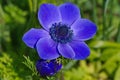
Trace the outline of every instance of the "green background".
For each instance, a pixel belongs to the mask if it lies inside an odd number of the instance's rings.
[[[120,0],[0,0],[0,80],[51,80],[120,80]],[[82,18],[86,18],[91,20],[96,24],[98,29],[97,33],[94,37],[93,39],[86,41],[86,42],[89,46],[91,49],[91,53],[89,57],[85,60],[76,61],[63,59],[63,69],[53,77],[41,78],[36,71],[35,66],[36,61],[40,58],[39,57],[36,51],[26,46],[21,39],[22,39],[23,34],[31,28],[39,28],[41,27],[38,21],[37,16],[37,12],[39,8],[39,6],[43,3],[51,3],[57,5],[63,4],[64,3],[69,1],[77,5],[80,9]]]

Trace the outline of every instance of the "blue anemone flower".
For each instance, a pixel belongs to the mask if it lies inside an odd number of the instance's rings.
[[[43,4],[41,5],[39,10],[38,11],[38,19],[41,24],[43,27],[43,29],[37,29],[33,28],[29,30],[29,31],[24,34],[23,39],[23,40],[27,46],[31,47],[36,49],[40,57],[40,58],[44,59],[49,60],[57,58],[62,55],[63,57],[72,59],[79,60],[85,59],[89,56],[90,52],[90,50],[86,43],[84,41],[91,39],[95,34],[97,30],[97,28],[95,24],[89,20],[87,19],[81,18],[80,12],[79,8],[75,5],[71,3],[69,3],[61,4],[60,6],[56,6],[52,4],[50,4],[46,3],[48,4]]]
[[[55,60],[46,61],[48,60],[44,60],[40,59],[42,60],[38,60],[36,64],[36,68],[40,75],[44,77],[47,76],[51,76],[58,72],[62,67],[62,64],[61,64],[54,59]]]

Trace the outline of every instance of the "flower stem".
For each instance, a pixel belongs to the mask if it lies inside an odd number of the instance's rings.
[[[96,7],[96,3],[97,1],[96,0],[92,0],[93,6],[93,19],[96,24],[97,24],[97,20],[96,13],[97,15],[96,11],[97,13],[96,9],[97,11]]]
[[[103,0],[103,40],[106,40],[107,38],[106,33],[105,33],[107,28],[106,21],[106,14],[108,6],[108,4],[110,0]]]

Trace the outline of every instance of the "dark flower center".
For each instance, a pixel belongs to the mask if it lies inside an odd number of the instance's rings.
[[[66,43],[71,41],[72,40],[73,32],[70,28],[70,27],[64,24],[60,23],[55,23],[54,25],[53,23],[50,29],[49,34],[50,34],[52,39],[57,42],[60,43]]]

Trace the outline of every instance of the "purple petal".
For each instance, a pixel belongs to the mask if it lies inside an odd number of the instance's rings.
[[[87,19],[79,19],[71,26],[71,30],[72,29],[75,36],[76,37],[80,39],[81,40],[87,40],[92,38],[95,34],[97,30],[97,28],[95,24],[89,20]]]
[[[41,66],[41,71],[40,72],[41,76],[49,76],[54,75],[54,73],[51,68],[47,66],[43,66],[42,68]]]
[[[90,52],[90,49],[89,48],[84,42],[72,41],[73,42],[69,43],[72,48],[73,49],[75,53],[75,57],[72,59],[81,60],[85,59],[89,56]]]
[[[66,58],[71,58],[72,59],[75,55],[75,54],[72,48],[70,48],[72,47],[67,44],[59,44],[58,46],[58,50],[60,54]]]
[[[38,60],[36,64],[36,68],[38,72],[39,72],[41,76],[45,77],[46,76],[52,76],[56,73],[62,68],[62,64],[57,62],[56,60],[50,60],[49,62],[46,60]]]
[[[49,64],[49,66],[55,74],[57,72],[62,68],[62,64],[57,62],[56,60],[51,60]]]
[[[36,45],[39,56],[43,59],[52,60],[50,59],[54,59],[58,57],[59,57],[59,55],[56,48],[57,46],[57,44],[50,38],[44,38],[40,39],[37,43],[37,45]]]
[[[34,48],[36,44],[36,43],[40,38],[44,37],[48,37],[49,36],[48,32],[42,29],[37,29],[33,28],[31,29],[27,32],[24,34],[22,39],[26,45],[32,48]]]
[[[80,12],[79,8],[75,5],[71,3],[66,3],[59,6],[60,13],[61,11],[62,22],[64,22],[64,23],[69,25],[70,26],[73,22],[79,18],[80,18]]]
[[[61,21],[60,13],[58,9],[55,5],[51,4],[42,4],[40,7],[39,11],[38,12],[38,17],[39,21],[44,28],[48,31],[49,31],[49,29],[51,26],[53,24]]]
[[[54,74],[54,73],[50,67],[49,66],[47,62],[45,61],[38,60],[36,64],[36,68],[38,72],[39,72],[41,76],[50,76]]]

